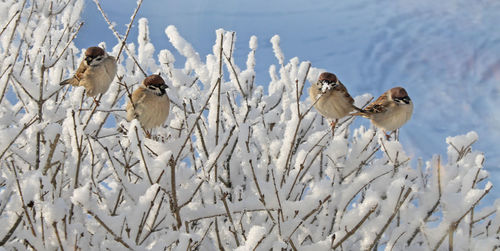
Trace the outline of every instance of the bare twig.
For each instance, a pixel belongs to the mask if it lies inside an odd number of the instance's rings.
[[[28,211],[24,198],[17,173],[16,167],[12,159],[11,162],[11,166],[15,176],[17,187],[22,205],[23,210],[26,217],[28,221],[32,235],[35,237],[37,236],[34,226],[30,217]]]
[[[76,30],[73,35],[67,42],[65,46],[61,52],[56,58],[50,65],[46,66],[46,68],[52,68],[62,57],[65,52],[69,46],[73,41],[76,37],[84,23],[85,22],[81,22],[76,29]]]
[[[127,38],[123,39],[121,37],[115,29],[113,24],[109,19],[102,8],[100,4],[99,0],[94,0],[94,1],[97,6],[103,17],[107,23],[109,28],[111,29],[115,36],[122,45],[126,43],[125,40]],[[127,46],[123,46],[127,52],[128,56],[132,59],[138,68],[143,74],[147,78],[147,74],[142,68],[135,57],[133,53],[129,50]],[[136,9],[137,11],[140,6],[140,4],[139,3]],[[118,57],[117,55],[117,59],[118,61]],[[142,2],[142,0],[139,1]]]
[[[205,232],[200,240],[201,241],[196,242],[193,246],[192,250],[198,250],[198,248],[201,244],[205,238],[207,234],[214,222],[215,221],[212,221],[207,228]]]
[[[334,245],[332,245],[331,249],[333,249],[333,250],[340,246],[346,240],[355,233],[368,218],[374,212],[378,205],[374,205],[368,212],[361,220],[361,221],[349,231]]]
[[[17,10],[12,16],[3,28],[1,32],[0,30],[0,37],[7,28],[13,20],[18,14],[20,14],[21,11],[19,10]]]
[[[153,182],[150,174],[149,171],[142,147],[141,146],[141,142],[138,131],[137,127],[134,127],[136,136],[137,138],[137,145],[139,149],[142,161],[144,165],[145,170],[150,184],[153,184]]]
[[[101,220],[99,216],[92,211],[91,210],[87,210],[87,213],[96,219],[97,222],[113,236],[114,240],[118,242],[128,249],[131,250],[133,250],[130,245],[125,242],[121,237],[114,233],[110,227],[103,221]]]
[[[197,124],[199,119],[200,119],[203,112],[207,106],[213,94],[220,82],[218,81],[216,85],[212,89],[204,105],[200,110],[196,119],[195,120],[194,124],[191,127],[187,135],[186,134],[186,138],[179,151],[174,161],[174,163],[177,163],[180,157],[182,152],[191,136],[192,133],[194,129]]]
[[[274,222],[276,221],[272,215],[269,210],[267,210],[266,202],[264,198],[264,195],[261,190],[259,184],[258,180],[256,176],[252,161],[250,158],[249,162],[249,166],[250,165],[253,178],[255,184],[260,198],[259,199],[262,204],[263,204],[266,209],[269,216],[273,221]]]
[[[60,251],[64,251],[63,244],[62,244],[58,229],[57,228],[57,222],[54,222],[53,221],[52,226],[54,229],[55,234],[59,245],[59,248],[62,250]]]
[[[423,220],[423,222],[427,222],[430,216],[432,215],[439,205],[441,201],[442,192],[441,183],[441,171],[440,156],[438,156],[437,176],[438,181],[437,183],[438,193],[438,197],[435,203],[431,209],[427,212],[426,216]],[[412,236],[408,239],[407,244],[409,246],[413,240],[420,231],[420,228],[416,228],[412,234]]]
[[[222,72],[222,65],[223,57],[222,59],[223,51],[223,42],[224,38],[222,32],[220,35],[220,46],[219,51],[220,49],[219,56],[219,76],[217,80],[216,87],[217,85],[217,100],[216,121],[216,127],[215,140],[215,144],[218,145],[219,136],[220,120],[220,111],[221,105],[220,101],[221,97],[221,92]]]
[[[401,197],[402,194],[405,188],[406,187],[402,187],[401,190],[398,200],[396,201],[396,205],[394,209],[393,214],[388,218],[386,222],[382,228],[377,234],[374,240],[371,244],[369,248],[366,250],[372,250],[373,248],[378,242],[385,231],[396,215],[399,211],[399,210],[404,203],[411,192],[413,190],[409,187],[406,192],[402,198]]]
[[[218,243],[219,250],[223,251],[225,250],[222,243],[219,232],[218,221],[217,216],[214,221],[215,221],[215,232],[217,240],[217,245]]]
[[[178,205],[177,193],[176,188],[175,165],[176,167],[176,165],[174,160],[172,156],[169,161],[169,165],[171,170],[171,182],[172,204],[174,212],[173,211],[177,224],[177,229],[181,228],[182,222],[180,215],[180,209],[181,209]]]
[[[442,238],[438,242],[433,249],[433,250],[437,250],[445,239],[446,235],[448,235],[450,231],[452,231],[460,222],[470,211],[474,209],[474,208],[489,192],[491,190],[492,186],[491,186],[487,188],[486,188],[483,193],[471,206],[465,213],[463,213],[461,217],[460,217],[455,221],[450,224],[448,231],[446,231]]]
[[[118,55],[116,57],[116,62],[118,62],[124,47],[126,46],[126,41],[128,37],[130,31],[132,27],[132,25],[140,8],[142,4],[143,0],[138,0],[137,2],[137,6],[135,9],[133,14],[132,14],[130,23],[127,26],[127,30],[125,35],[122,41],[121,42],[121,47],[120,47]]]
[[[53,141],[50,145],[50,148],[49,153],[47,157],[45,166],[43,169],[42,173],[45,175],[50,167],[52,166],[51,163],[53,156],[54,153],[61,135],[59,132],[55,137]]]
[[[272,211],[276,211],[279,209],[271,208],[259,208],[257,209],[250,209],[238,210],[232,211],[232,214],[239,214],[255,212]],[[227,217],[227,215],[224,211],[223,213],[219,213],[210,215],[203,216],[188,220],[189,224],[190,223],[206,219],[224,216],[225,217]]]
[[[222,194],[221,199],[223,203],[225,209],[230,222],[232,226],[232,229],[228,230],[233,234],[233,236],[238,247],[239,246],[240,246],[239,240],[237,235],[236,228],[227,203],[226,198],[228,195],[228,193],[223,193],[221,188],[221,192]]]
[[[299,223],[290,234],[287,239],[287,240],[291,240],[291,238],[297,229],[311,216],[315,213],[318,212],[325,202],[326,203],[331,197],[331,195],[327,195],[323,200],[319,201],[319,205],[304,216]]]
[[[35,117],[31,119],[30,122],[24,124],[23,127],[9,143],[5,149],[0,154],[0,160],[2,159],[4,155],[8,150],[14,143],[21,134],[28,128],[36,122],[36,117]]]
[[[22,214],[18,214],[20,215],[17,215],[17,218],[15,222],[6,234],[0,241],[0,246],[4,246],[10,238],[14,233],[17,228],[22,220]]]

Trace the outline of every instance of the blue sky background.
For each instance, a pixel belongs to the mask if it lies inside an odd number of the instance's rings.
[[[485,165],[491,174],[494,184],[500,185],[500,111],[500,34],[500,1],[479,0],[472,2],[464,0],[433,1],[390,0],[372,1],[367,0],[337,1],[322,0],[302,1],[296,0],[284,1],[264,0],[246,1],[224,0],[210,1],[180,0],[174,1],[145,0],[136,18],[145,17],[149,20],[151,37],[157,51],[164,49],[175,50],[169,43],[164,31],[168,25],[175,25],[183,37],[192,44],[202,57],[211,52],[215,39],[215,30],[219,28],[235,31],[237,38],[235,56],[237,64],[243,66],[249,51],[248,44],[250,36],[257,35],[259,45],[256,56],[257,84],[266,85],[269,79],[268,68],[271,64],[277,64],[269,40],[277,33],[281,38],[281,46],[287,61],[296,55],[301,60],[311,61],[313,66],[336,73],[353,96],[370,93],[376,97],[397,84],[406,88],[415,104],[414,117],[400,131],[400,140],[412,158],[423,157],[426,161],[434,154],[446,154],[446,137],[464,134],[474,129],[479,135],[479,140],[473,148],[486,153]],[[84,25],[75,42],[78,47],[84,48],[104,41],[109,45],[115,45],[116,41],[93,1],[88,0],[83,14]],[[124,33],[136,5],[136,0],[101,0],[102,6],[119,31]],[[128,41],[137,42],[137,30],[135,25]],[[176,56],[176,64],[182,64],[182,57]],[[357,122],[368,125],[365,120]]]

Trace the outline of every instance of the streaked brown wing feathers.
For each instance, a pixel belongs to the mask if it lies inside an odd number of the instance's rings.
[[[384,112],[386,109],[386,105],[388,102],[387,96],[385,92],[383,95],[382,95],[376,100],[367,106],[364,110],[373,113],[377,113]]]

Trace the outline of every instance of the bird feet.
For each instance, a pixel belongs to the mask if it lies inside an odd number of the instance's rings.
[[[335,127],[337,123],[337,120],[333,121],[331,121],[330,124],[332,132],[332,137],[335,136]]]
[[[151,139],[151,135],[152,136],[150,131],[146,130],[145,129],[146,138]]]
[[[390,140],[391,136],[390,132],[388,135],[384,130],[384,134],[386,138],[386,140]]]
[[[100,101],[97,99],[95,98],[97,97],[93,97],[94,102],[96,106],[96,107],[100,105]]]

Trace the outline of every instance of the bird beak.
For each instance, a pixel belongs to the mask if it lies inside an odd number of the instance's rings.
[[[160,89],[166,90],[164,89],[168,89],[168,87],[165,83],[164,85],[162,85],[161,84]]]

